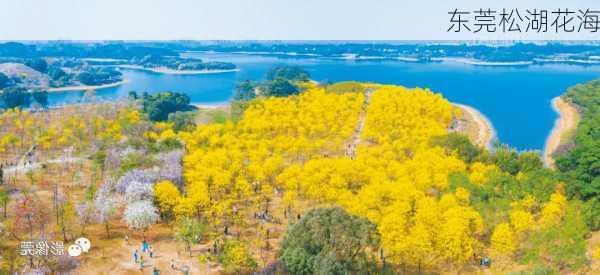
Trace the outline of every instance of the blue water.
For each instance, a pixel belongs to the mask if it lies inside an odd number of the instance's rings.
[[[124,78],[131,82],[118,87],[99,90],[95,93],[96,99],[111,100],[127,97],[128,91],[149,92],[170,91],[183,92],[189,95],[193,103],[206,104],[218,104],[230,100],[235,86],[238,81],[249,79],[259,80],[264,78],[266,71],[274,66],[289,64],[300,65],[310,72],[313,79],[317,81],[327,80],[331,82],[351,80],[403,85],[409,87],[425,87],[442,94],[451,101],[472,106],[480,110],[492,122],[500,141],[522,150],[529,149],[541,150],[557,116],[551,107],[551,99],[563,93],[570,86],[598,78],[600,74],[600,66],[584,66],[559,64],[506,67],[496,66],[476,66],[452,62],[430,63],[411,63],[396,61],[356,61],[298,58],[287,58],[209,53],[189,53],[184,55],[199,57],[205,60],[226,61],[235,63],[241,71],[231,73],[196,75],[170,75],[130,70],[123,70]],[[83,92],[51,93],[49,100],[51,105],[58,105],[82,102]]]

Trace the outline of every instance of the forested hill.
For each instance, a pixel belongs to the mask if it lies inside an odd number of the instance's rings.
[[[596,205],[597,213],[600,213],[600,107],[600,80],[596,80],[587,83],[575,86],[568,91],[564,97],[569,101],[577,105],[582,115],[582,119],[578,126],[577,131],[570,147],[572,147],[567,153],[558,158],[557,163],[560,170],[564,172],[566,179],[571,182],[569,192],[573,196],[592,201]]]

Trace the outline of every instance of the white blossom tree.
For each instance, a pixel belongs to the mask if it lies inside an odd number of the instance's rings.
[[[151,200],[153,197],[153,184],[144,182],[132,181],[127,187],[125,191],[125,198],[127,202],[132,202],[144,200]]]
[[[148,227],[153,224],[157,223],[159,220],[159,216],[158,209],[153,205],[151,201],[147,200],[142,200],[131,203],[126,207],[123,218],[130,228],[137,230],[141,230],[143,235]]]
[[[104,224],[107,236],[107,238],[110,238],[110,230],[109,225],[110,219],[114,217],[117,213],[116,208],[116,202],[113,196],[109,193],[105,192],[106,189],[101,189],[97,193],[94,201],[95,215],[97,222]]]

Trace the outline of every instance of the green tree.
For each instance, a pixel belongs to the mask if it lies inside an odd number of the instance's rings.
[[[26,65],[37,71],[42,73],[46,73],[48,70],[48,65],[46,61],[44,59],[40,58],[34,58],[36,59],[31,59],[27,61],[26,61],[25,65]]]
[[[585,202],[583,207],[582,208],[582,214],[587,225],[590,229],[595,231],[599,229],[600,229],[600,198],[594,198]]]
[[[526,152],[521,152],[518,157],[517,162],[519,167],[519,171],[524,172],[533,171],[539,169],[543,167],[543,163],[539,153],[535,151],[528,151]]]
[[[196,126],[195,121],[195,113],[193,112],[185,112],[177,111],[168,115],[168,121],[173,123],[173,129],[176,131],[184,131],[192,129]]]
[[[252,102],[246,101],[235,100],[231,102],[231,119],[236,122],[240,120],[242,118],[243,114],[248,107],[249,107],[251,103]]]
[[[468,137],[463,134],[452,132],[446,135],[438,137],[434,137],[431,142],[433,146],[440,146],[444,148],[449,153],[456,152],[460,158],[469,163],[473,162],[481,153],[482,150],[476,146],[470,141]]]
[[[7,216],[7,206],[10,200],[10,195],[6,187],[0,187],[0,204],[2,205],[3,209],[3,217],[6,218]]]
[[[143,106],[142,110],[148,114],[150,120],[155,121],[164,121],[168,119],[169,114],[179,111],[187,111],[195,109],[190,105],[190,99],[186,94],[168,92],[164,92],[153,95],[144,95],[142,104]]]
[[[88,85],[100,85],[115,82],[122,80],[122,76],[121,72],[112,67],[87,67],[86,69],[80,72],[77,76],[77,80],[83,84]]]
[[[9,86],[11,82],[10,78],[8,78],[5,74],[0,72],[0,90],[1,90]]]
[[[312,209],[296,223],[290,226],[282,242],[279,258],[290,273],[295,274],[364,274],[371,273],[374,263],[372,258],[373,252],[378,250],[379,238],[375,225],[363,218],[351,215],[339,207],[333,208],[322,208]]]
[[[137,100],[139,98],[137,92],[135,91],[129,91],[128,94],[128,99],[131,100]]]
[[[97,189],[95,185],[95,184],[92,183],[86,187],[85,190],[85,197],[86,201],[93,201],[94,197],[96,194]]]
[[[497,166],[502,170],[509,173],[514,175],[519,172],[519,165],[518,158],[519,156],[516,150],[506,145],[499,145],[496,150],[493,156],[494,161]]]
[[[256,82],[251,80],[247,80],[238,84],[236,87],[235,93],[233,97],[234,100],[250,100],[255,98],[256,96],[255,89],[260,85]]]
[[[564,272],[569,270],[573,271],[577,270],[587,263],[586,253],[586,235],[589,231],[581,214],[582,206],[580,202],[575,201],[568,204],[566,215],[560,223],[549,228],[541,230],[529,237],[526,246],[528,248],[523,256],[525,261],[541,264],[552,267],[556,270],[560,270]]]
[[[190,258],[192,256],[191,251],[191,245],[199,243],[204,234],[206,230],[206,224],[198,219],[194,218],[184,217],[179,220],[177,224],[175,236],[177,240],[182,241],[185,245],[186,250],[189,254]]]
[[[48,69],[48,74],[52,80],[58,81],[62,80],[67,77],[67,75],[60,67],[52,66]]]
[[[281,78],[277,78],[277,79],[267,82],[260,87],[261,95],[268,97],[270,96],[279,97],[284,97],[292,95],[295,95],[299,93],[299,89],[290,81],[286,79]]]
[[[270,69],[267,73],[267,79],[270,80],[282,79],[294,81],[306,81],[310,80],[310,74],[305,70],[298,66],[280,66]]]
[[[580,112],[582,113],[581,120],[578,125],[574,140],[574,146],[567,152],[557,157],[556,162],[557,167],[562,173],[567,183],[567,190],[570,196],[574,196],[586,200],[598,197],[600,194],[600,81],[596,80],[587,83],[578,85],[571,87],[563,97],[565,100],[575,104]]]
[[[32,97],[33,97],[34,101],[41,105],[43,108],[47,107],[48,103],[48,92],[43,90],[36,90],[31,93]]]
[[[0,100],[3,104],[5,108],[27,107],[30,103],[30,94],[24,89],[20,87],[12,87],[4,89],[0,93]]]

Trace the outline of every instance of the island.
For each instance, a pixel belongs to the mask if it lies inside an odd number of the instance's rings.
[[[133,58],[124,64],[119,65],[120,68],[132,69],[149,71],[154,73],[175,74],[189,75],[198,74],[206,74],[223,73],[240,71],[234,64],[226,62],[217,62],[213,61],[209,62],[205,62],[200,59],[183,58],[172,56],[166,56],[148,55],[141,58]]]

